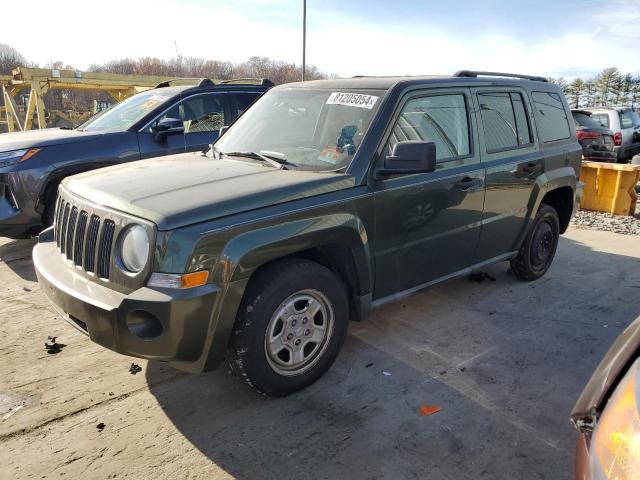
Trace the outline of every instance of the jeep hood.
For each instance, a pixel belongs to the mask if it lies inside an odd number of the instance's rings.
[[[173,229],[246,211],[351,187],[355,184],[353,176],[343,174],[281,170],[258,162],[230,159],[217,160],[203,155],[188,153],[139,161],[92,171],[66,178],[63,184],[68,191],[100,205],[153,221],[161,231]]]
[[[6,133],[0,135],[0,152],[64,144],[89,141],[99,137],[102,133],[90,132],[86,132],[78,130],[67,130],[55,128],[48,128],[40,130],[31,130],[22,132]]]

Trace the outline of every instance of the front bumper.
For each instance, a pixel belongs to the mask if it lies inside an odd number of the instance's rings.
[[[36,220],[33,215],[28,215],[17,207],[9,186],[4,180],[3,174],[0,174],[0,236],[5,236],[11,238],[19,238],[34,230],[40,222],[39,218]]]
[[[74,326],[88,335],[92,341],[121,354],[169,362],[174,367],[195,373],[215,367],[208,358],[218,319],[213,317],[220,311],[216,307],[220,298],[220,288],[212,284],[185,290],[151,288],[143,287],[128,294],[124,294],[98,284],[76,273],[74,268],[58,251],[54,241],[45,241],[34,246],[33,261],[40,286],[61,316]],[[143,328],[148,321],[150,328]]]

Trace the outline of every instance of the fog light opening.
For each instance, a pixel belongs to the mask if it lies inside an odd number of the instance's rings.
[[[163,333],[163,327],[160,321],[151,313],[141,310],[136,310],[131,312],[127,315],[126,322],[129,331],[135,336],[141,339],[146,340],[157,338]]]

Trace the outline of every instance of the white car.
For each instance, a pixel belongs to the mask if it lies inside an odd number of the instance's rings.
[[[640,115],[631,108],[617,107],[613,108],[590,108],[593,119],[599,122],[614,133],[614,150],[617,155],[618,163],[625,163],[632,157],[640,152]]]

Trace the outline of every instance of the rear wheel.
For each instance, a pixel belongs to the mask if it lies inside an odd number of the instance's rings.
[[[283,396],[310,385],[326,372],[337,356],[346,335],[348,319],[348,305],[344,287],[340,279],[324,266],[304,259],[292,259],[279,262],[258,272],[249,286],[239,312],[230,345],[230,367],[251,386],[262,393],[275,396]]]
[[[540,208],[532,224],[529,232],[524,240],[516,257],[511,260],[511,268],[517,278],[526,281],[533,281],[543,276],[549,268],[555,255],[559,239],[559,218],[557,212],[552,206],[542,203]]]

